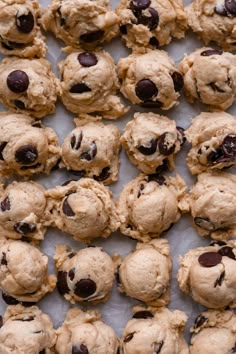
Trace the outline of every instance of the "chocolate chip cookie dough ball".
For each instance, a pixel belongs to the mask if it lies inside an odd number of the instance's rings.
[[[47,47],[45,43],[45,38],[42,36],[39,25],[40,11],[39,5],[37,0],[0,0],[0,53],[7,55],[15,55],[19,57],[26,57],[30,58],[35,57],[43,57],[46,55]]]
[[[154,49],[169,43],[174,38],[183,38],[187,25],[187,20],[183,5],[182,0],[172,1],[174,0],[122,0],[115,10],[120,19],[120,31],[122,38],[129,48],[142,50],[140,49],[144,47],[150,47]]]
[[[118,75],[122,82],[121,89],[122,94],[134,104],[139,104],[145,107],[159,107],[165,110],[167,110],[177,105],[181,90],[183,86],[183,78],[177,70],[172,60],[166,52],[158,50],[149,50],[144,54],[132,54],[125,58],[120,59],[118,63]]]
[[[48,315],[40,311],[38,307],[34,306],[27,308],[20,305],[15,306],[9,306],[6,311],[3,317],[3,324],[0,330],[0,350],[1,354],[17,353],[15,354],[38,353],[53,354],[56,341],[56,334],[51,320]]]
[[[236,165],[236,121],[234,117],[226,113],[222,112],[216,113],[218,112],[211,113],[203,112],[193,120],[191,125],[185,133],[187,139],[192,145],[187,157],[187,164],[192,174],[199,174],[207,170],[211,170],[222,169]]]
[[[120,135],[118,128],[114,125],[104,125],[101,121],[100,117],[94,117],[87,115],[80,115],[79,118],[74,120],[77,127],[69,133],[70,134],[66,137],[62,146],[62,162],[61,167],[65,167],[69,170],[80,172],[84,176],[92,178],[107,185],[110,184],[118,179],[119,167]]]
[[[138,243],[135,250],[129,254],[123,259],[119,268],[119,291],[129,296],[146,303],[151,306],[163,306],[169,304],[169,291],[170,279],[172,267],[172,263],[168,241],[163,239],[158,240],[153,240],[147,244]]]
[[[156,173],[159,169],[163,168],[167,165],[171,171],[174,167],[174,159],[175,155],[180,149],[185,140],[183,127],[176,127],[175,121],[171,120],[166,117],[152,113],[134,113],[134,119],[129,122],[128,123],[125,128],[124,133],[121,138],[121,142],[131,162],[137,166],[143,173],[151,174]]]
[[[186,96],[191,103],[198,100],[208,106],[210,110],[225,110],[233,104],[236,98],[236,82],[235,78],[236,74],[236,56],[230,53],[210,48],[201,48],[188,55],[187,54],[179,65],[179,69],[184,78],[184,87]]]
[[[72,181],[66,182],[63,186],[59,186],[47,191],[46,194],[48,201],[47,209],[45,218],[47,225],[55,226],[64,231],[72,235],[74,239],[88,243],[100,236],[106,238],[119,227],[120,223],[119,217],[114,203],[112,198],[112,194],[108,189],[98,182],[88,178],[83,178],[78,181]]]
[[[209,247],[200,247],[189,251],[184,257],[180,257],[180,268],[177,277],[180,289],[186,294],[192,297],[194,301],[212,309],[222,309],[228,307],[236,307],[236,241],[229,241],[228,243],[224,242],[213,242]]]
[[[0,65],[0,78],[1,82],[0,91],[0,102],[11,110],[16,112],[27,113],[37,118],[41,118],[55,111],[55,105],[60,89],[59,82],[52,71],[50,63],[45,59],[20,59],[16,57],[4,58]]]
[[[147,175],[141,174],[141,175],[127,184],[121,193],[118,200],[117,207],[121,223],[120,229],[123,234],[146,243],[153,238],[158,238],[163,232],[168,230],[172,225],[178,221],[181,215],[180,212],[180,208],[185,192],[186,186],[184,181],[178,174],[174,177],[166,177],[159,175]]]
[[[62,326],[57,331],[56,351],[60,354],[76,353],[87,354],[115,354],[119,353],[119,341],[112,328],[107,325],[102,321],[100,313],[97,311],[89,310],[85,312],[78,308],[73,308],[68,311],[66,318]]]
[[[188,347],[183,335],[185,324],[187,320],[187,316],[182,312],[177,310],[175,311],[170,311],[166,308],[163,307],[154,309],[137,306],[133,310],[133,317],[127,324],[122,335],[121,342],[121,354],[149,354],[158,353],[185,354],[189,353]]]

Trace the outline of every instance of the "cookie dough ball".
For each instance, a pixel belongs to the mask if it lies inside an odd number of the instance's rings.
[[[133,1],[127,0],[122,0],[116,10],[117,14],[120,19],[120,31],[122,38],[128,47],[134,49],[140,49],[146,47],[150,47],[154,49],[167,44],[174,38],[180,38],[184,37],[185,32],[187,25],[187,20],[183,5],[182,0],[172,1],[174,0],[148,0],[144,1],[134,0]]]
[[[30,116],[23,114],[9,113],[5,112],[0,114],[0,176],[4,177],[8,177],[14,174],[28,178],[34,174],[37,174],[42,172],[48,174],[58,161],[60,156],[60,149],[58,145],[58,139],[56,134],[52,128],[42,126],[40,122],[35,122]]]
[[[121,138],[121,142],[131,162],[137,166],[142,172],[149,174],[155,173],[161,168],[165,167],[166,163],[171,171],[174,167],[174,159],[175,155],[181,148],[181,146],[184,142],[184,130],[180,127],[176,127],[176,122],[167,118],[167,117],[152,113],[134,113],[134,119],[129,122],[128,123],[125,128],[124,133]]]
[[[43,57],[46,55],[47,47],[45,43],[45,37],[42,36],[39,25],[40,11],[39,5],[37,0],[1,0],[0,5],[0,53],[7,55],[15,55],[19,57],[26,57],[30,58],[35,57]]]
[[[9,306],[6,311],[3,317],[3,324],[0,330],[0,350],[1,354],[8,354],[12,353],[21,354],[31,353],[34,354],[39,353],[54,354],[54,347],[56,340],[56,334],[51,320],[48,315],[40,311],[38,307],[34,306],[27,308],[20,305],[15,306]]]
[[[110,184],[118,179],[119,166],[120,136],[118,128],[114,125],[104,125],[101,121],[101,117],[94,117],[87,115],[82,115],[77,119],[75,119],[76,128],[66,137],[62,146],[62,162],[61,167],[65,166],[69,170],[80,172],[84,176],[92,178],[107,185]]]
[[[174,62],[170,58],[166,52],[158,50],[150,50],[143,54],[132,54],[125,58],[120,59],[118,63],[118,74],[122,82],[121,89],[122,94],[134,104],[139,104],[145,107],[159,107],[165,110],[167,110],[177,105],[181,90],[183,86],[183,78],[174,65]]]
[[[121,342],[121,354],[149,354],[158,353],[185,354],[189,353],[188,347],[183,335],[185,324],[187,320],[187,316],[182,312],[177,310],[175,311],[170,311],[164,307],[154,309],[137,306],[133,310],[133,317],[127,324],[122,335]]]
[[[119,217],[114,203],[112,198],[112,194],[108,189],[98,182],[88,178],[83,178],[78,181],[72,181],[66,182],[63,186],[59,186],[45,192],[48,198],[48,202],[46,216],[46,224],[58,227],[60,229],[72,235],[74,239],[88,243],[100,236],[106,238],[119,227],[120,223]]]
[[[146,176],[142,174],[141,175],[127,184],[124,188],[119,197],[117,205],[119,215],[120,215],[121,224],[120,229],[123,234],[146,243],[153,238],[158,238],[163,232],[168,230],[172,225],[174,223],[178,221],[181,215],[180,212],[180,205],[185,194],[186,185],[182,178],[178,175],[174,177],[165,177],[157,174]]]
[[[236,121],[234,117],[226,113],[222,112],[216,113],[218,112],[210,113],[204,112],[192,120],[192,123],[188,130],[186,130],[186,136],[188,140],[192,145],[187,157],[187,164],[192,174],[199,174],[207,170],[224,169],[224,168],[234,166],[236,163]]]
[[[209,247],[200,247],[189,251],[184,257],[180,257],[180,268],[177,277],[180,289],[186,294],[192,297],[194,301],[212,309],[222,309],[228,307],[236,307],[236,241],[229,241],[228,243],[224,242],[213,242]]]
[[[46,206],[46,202],[45,191],[43,187],[35,182],[32,181],[28,182],[18,182],[14,181],[13,183],[8,185],[4,190],[4,185],[0,185],[0,230],[1,238],[5,237],[12,239],[21,239],[22,237],[26,237],[30,240],[38,241],[43,239],[47,228],[43,224],[43,218]]]
[[[50,63],[45,59],[20,59],[16,57],[4,58],[0,65],[0,78],[1,82],[0,91],[0,101],[4,106],[8,107],[11,111],[27,113],[37,118],[41,118],[55,111],[55,104],[60,90],[59,85],[59,80],[57,79],[52,71]]]
[[[186,55],[179,65],[179,69],[184,78],[184,87],[186,96],[191,103],[197,100],[199,100],[208,106],[210,110],[225,110],[233,104],[236,98],[236,82],[235,78],[236,74],[236,56],[230,53],[215,49],[209,48],[196,49],[191,55]]]
[[[169,304],[169,286],[172,267],[172,263],[168,241],[163,239],[158,240],[153,240],[148,244],[138,243],[135,250],[124,258],[119,268],[119,291],[126,294],[131,297],[144,302],[152,306],[163,306]]]
[[[112,328],[107,325],[102,321],[100,313],[96,311],[89,310],[85,312],[78,308],[73,308],[68,311],[66,318],[62,326],[57,331],[56,351],[60,354],[76,353],[91,354],[117,354],[119,351],[119,341]]]

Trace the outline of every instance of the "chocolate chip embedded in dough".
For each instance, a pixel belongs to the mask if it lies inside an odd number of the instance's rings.
[[[98,30],[96,31],[90,32],[80,35],[80,40],[83,42],[87,43],[91,43],[99,40],[103,37],[104,33],[104,31],[102,30]]]
[[[131,341],[135,333],[136,332],[131,332],[133,333],[130,333],[127,335],[126,336],[123,341],[125,342],[123,343],[127,343]]]
[[[194,328],[197,328],[201,326],[206,322],[208,321],[208,318],[207,318],[201,314],[197,316],[194,323]]]
[[[198,257],[198,262],[199,262],[201,266],[206,267],[213,267],[217,265],[222,262],[222,258],[221,254],[214,252],[206,252],[202,254]]]
[[[140,100],[145,102],[150,100],[155,97],[158,93],[158,90],[155,84],[149,79],[142,79],[144,80],[140,80],[136,85],[135,90],[137,96]]]
[[[24,71],[20,70],[15,70],[10,73],[9,74],[7,78],[7,85],[10,90],[15,93],[21,93],[25,92],[28,88],[29,84],[29,78],[27,74]]]
[[[28,11],[28,14],[19,15],[19,12],[17,12],[16,17],[16,24],[17,28],[20,32],[28,34],[29,33],[33,30],[35,22],[34,17],[32,13],[33,12]]]
[[[89,279],[82,279],[75,284],[74,293],[78,296],[82,298],[86,298],[90,296],[96,292],[96,288],[97,288],[96,284],[93,280]]]
[[[157,147],[158,139],[151,139],[150,141],[144,144],[137,147],[138,151],[144,155],[148,156],[154,154],[156,151]]]
[[[72,354],[89,354],[88,348],[83,344],[75,346],[72,347]]]
[[[80,53],[77,58],[78,58],[79,63],[84,67],[88,67],[95,66],[98,62],[98,60],[95,54],[87,52],[82,52],[84,53]]]
[[[1,200],[0,207],[2,212],[4,212],[8,210],[10,210],[10,208],[11,206],[9,197],[7,196],[2,202]]]
[[[70,217],[75,216],[75,212],[72,209],[68,202],[68,197],[70,196],[68,196],[64,199],[62,207],[63,212],[65,215]]]
[[[60,294],[63,295],[64,295],[70,291],[68,287],[67,280],[67,272],[63,271],[58,271],[57,278],[57,288]]]

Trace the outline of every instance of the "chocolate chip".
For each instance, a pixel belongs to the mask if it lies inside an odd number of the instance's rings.
[[[17,108],[21,109],[25,109],[25,105],[24,102],[23,102],[19,100],[14,100],[14,104]]]
[[[151,155],[155,153],[157,148],[158,139],[151,139],[146,145],[145,147],[145,145],[141,145],[136,148],[140,151],[138,152],[140,152],[144,155]]]
[[[130,333],[127,335],[126,336],[123,341],[125,342],[123,343],[127,343],[131,341],[133,337],[136,332],[131,332],[133,333]]]
[[[79,150],[79,148],[80,148],[83,137],[83,135],[82,130],[77,136],[73,134],[71,138],[70,145],[71,143],[71,148],[75,150]]]
[[[20,70],[14,70],[8,75],[7,80],[7,85],[10,90],[15,93],[20,93],[24,92],[28,89],[29,83],[29,78],[27,74],[24,71]]]
[[[138,98],[143,101],[148,101],[158,94],[158,91],[156,85],[149,79],[144,79],[142,80],[141,80],[136,84],[135,91]]]
[[[80,53],[77,58],[79,62],[82,66],[87,67],[95,66],[98,62],[98,60],[95,54],[87,52],[83,52],[85,53]]]
[[[27,15],[23,14],[24,15],[19,16],[19,12],[17,12],[16,17],[16,25],[19,31],[23,33],[29,33],[33,30],[35,21],[34,22],[34,17],[32,13],[29,11]]]
[[[234,0],[225,0],[225,8],[227,12],[228,13],[233,16],[236,16],[236,1]]]
[[[69,260],[70,259],[72,258],[77,255],[75,254],[77,253],[72,252],[68,255]]]
[[[162,348],[164,344],[164,341],[162,341],[158,343],[154,343],[154,351],[156,354],[160,353]]]
[[[194,324],[194,328],[197,328],[201,326],[206,322],[209,321],[207,320],[209,319],[204,316],[200,314],[200,316],[199,314],[195,320]]]
[[[23,43],[19,43],[11,41],[3,40],[1,36],[0,37],[2,42],[1,43],[3,48],[7,49],[7,50],[11,51],[15,49],[21,49],[25,47],[25,44]]]
[[[209,49],[204,51],[201,53],[201,56],[207,56],[218,55],[222,55],[223,53],[223,51],[221,50],[213,49]]]
[[[176,92],[180,92],[182,89],[184,85],[184,81],[182,75],[178,72],[177,71],[175,72],[171,75],[174,85],[174,88]]]
[[[31,224],[24,222],[18,222],[14,224],[14,231],[18,233],[23,234],[23,235],[35,232],[36,228],[36,224]]]
[[[23,164],[32,164],[38,157],[38,152],[35,146],[28,144],[22,146],[16,150],[15,155],[16,162]]]
[[[102,30],[98,30],[96,31],[90,32],[80,35],[80,39],[82,42],[89,43],[94,42],[99,40],[103,37],[104,33],[104,31]]]
[[[10,210],[11,205],[10,204],[10,200],[8,196],[2,201],[1,200],[0,207],[3,213],[4,212],[7,210]]]
[[[88,348],[83,344],[82,344],[78,346],[73,346],[72,349],[72,354],[89,354]]]
[[[215,226],[214,225],[208,218],[200,217],[195,217],[194,219],[194,223],[199,227],[209,231],[213,231],[215,230]]]
[[[127,25],[122,25],[119,27],[121,34],[126,35],[127,33]]]
[[[6,147],[7,143],[8,142],[4,142],[0,143],[0,160],[4,161],[3,154],[2,154],[5,147]]]
[[[160,153],[165,156],[168,156],[174,152],[176,146],[171,141],[171,134],[167,132],[163,134],[159,137],[158,145]],[[169,143],[169,139],[170,137],[170,141]]]
[[[149,44],[157,48],[158,48],[160,44],[159,43],[158,39],[155,37],[151,37],[149,41]]]
[[[180,138],[179,141],[180,139],[180,144],[181,146],[184,145],[185,141],[186,143],[185,130],[185,129],[179,126],[176,127],[176,128],[180,134]]]
[[[3,319],[1,315],[0,316],[0,329],[3,325]]]
[[[67,216],[71,216],[69,217],[75,216],[75,214],[68,202],[68,196],[67,196],[64,201],[62,207],[63,213]]]
[[[219,163],[219,162],[223,157],[224,159],[224,157],[221,147],[218,148],[214,150],[216,151],[212,151],[207,155],[207,159],[208,163],[213,164]]]
[[[157,182],[160,186],[161,185],[165,184],[165,177],[159,174],[151,174],[147,176],[148,178],[148,182],[153,181]]]
[[[90,161],[94,159],[97,153],[97,147],[95,142],[91,142],[93,143],[91,144],[89,150],[85,152],[80,155],[80,158],[85,160]]]
[[[139,319],[145,319],[152,318],[154,317],[152,313],[149,311],[145,311],[145,310],[143,311],[139,311],[134,314],[132,318]]]
[[[2,297],[5,302],[9,305],[15,305],[19,304],[19,301],[12,297],[12,296],[5,294],[7,293],[2,292]]]
[[[89,92],[92,90],[83,82],[79,83],[78,83],[72,86],[69,91],[72,93],[76,93],[79,94],[87,92]]]
[[[1,265],[7,265],[6,253],[4,251],[2,254]]]
[[[58,271],[57,278],[57,286],[58,292],[62,295],[64,295],[70,291],[68,287],[67,280],[67,272],[63,271]]]
[[[226,245],[226,242],[219,240],[215,241],[217,240],[214,240],[210,242],[210,246],[212,246],[217,245],[222,246]]]
[[[217,252],[223,256],[229,257],[230,258],[234,260],[236,260],[235,253],[234,255],[233,249],[232,247],[227,246],[223,247]]]
[[[74,268],[70,270],[68,274],[69,277],[72,282],[75,276],[75,269]]]
[[[219,253],[213,252],[208,252],[201,254],[198,258],[198,262],[199,262],[201,266],[206,267],[213,267],[220,263],[221,263],[222,257]]]
[[[96,292],[96,288],[97,288],[96,284],[93,280],[89,279],[81,279],[80,281],[75,284],[74,293],[78,296],[82,298],[86,298],[90,296]]]
[[[219,278],[217,278],[214,284],[214,287],[221,286],[223,281],[225,277],[225,271],[224,271],[220,274]]]
[[[236,158],[236,135],[232,134],[230,134],[225,137],[221,146],[222,150],[224,154],[224,155]]]
[[[98,176],[93,176],[93,178],[97,181],[101,182],[107,179],[110,175],[110,168],[109,166],[104,168],[103,168],[101,172]]]
[[[141,13],[137,15],[138,23],[148,27],[151,31],[152,30],[156,29],[159,23],[159,17],[158,13],[154,8],[150,7],[146,10],[149,13],[147,14]]]
[[[223,4],[218,4],[214,9],[215,13],[221,16],[227,16],[227,12]]]
[[[149,7],[151,3],[151,0],[132,0],[130,4],[130,8],[133,10],[143,10]]]
[[[158,166],[156,169],[156,173],[159,174],[163,173],[167,171],[168,171],[168,163],[167,159],[165,159],[162,161],[162,165]]]

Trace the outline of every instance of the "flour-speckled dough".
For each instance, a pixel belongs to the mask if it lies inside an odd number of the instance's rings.
[[[186,96],[191,103],[198,100],[208,106],[210,110],[225,110],[233,104],[236,98],[236,56],[230,53],[210,48],[202,48],[196,50],[188,56],[187,54],[179,65],[179,69],[183,76],[184,80],[184,88]]]
[[[47,47],[45,43],[45,37],[41,33],[39,25],[40,13],[39,5],[37,0],[0,0],[0,53],[7,55],[15,55],[19,57],[26,57],[30,58],[35,57],[43,57],[46,55]]]
[[[219,241],[217,242],[212,242],[210,246],[193,249],[179,259],[180,264],[180,268],[178,272],[177,279],[181,290],[185,293],[193,298],[193,300],[209,308],[216,309],[222,309],[228,307],[236,307],[236,241],[225,242]]]
[[[146,47],[150,47],[154,49],[167,44],[174,38],[180,38],[184,37],[185,32],[187,25],[187,20],[183,5],[182,0],[148,0],[144,1],[134,0],[133,1],[127,0],[122,0],[115,10],[120,19],[120,31],[122,38],[129,48],[141,50]]]
[[[69,170],[80,172],[85,177],[93,178],[98,181],[102,182],[106,185],[110,184],[118,179],[119,167],[120,135],[118,128],[114,125],[104,125],[101,121],[101,117],[94,117],[87,115],[80,115],[78,119],[75,119],[76,128],[70,132],[68,136],[65,139],[62,146],[62,162],[61,167],[65,167]]]
[[[149,174],[155,173],[159,170],[165,168],[166,164],[171,171],[174,167],[174,160],[175,154],[179,152],[184,141],[184,130],[179,127],[177,129],[175,121],[171,120],[166,117],[152,113],[134,113],[134,119],[129,122],[124,129],[124,133],[121,138],[121,142],[131,162],[137,166],[142,172]]]
[[[121,342],[121,354],[152,354],[156,353],[179,354],[188,354],[189,352],[187,344],[184,339],[183,333],[187,317],[183,312],[177,310],[175,311],[170,311],[166,308],[163,307],[154,309],[155,308],[135,306],[133,310],[133,317],[127,324],[122,335]]]
[[[36,354],[40,353],[51,354],[55,352],[54,348],[56,341],[56,334],[51,320],[48,315],[40,311],[38,307],[34,306],[28,308],[20,305],[15,306],[9,306],[4,315],[2,320],[3,324],[0,330],[0,350],[1,354]]]
[[[118,74],[122,82],[121,89],[122,94],[134,104],[140,104],[145,107],[159,107],[165,110],[167,110],[177,105],[181,90],[183,86],[183,78],[174,65],[174,63],[166,52],[158,50],[149,50],[144,54],[134,53],[125,58],[120,59],[118,63]]]
[[[55,111],[55,105],[60,89],[59,80],[55,77],[50,64],[46,59],[20,59],[16,57],[4,58],[0,65],[0,78],[1,82],[0,91],[0,102],[12,111],[27,113],[37,118],[41,118]]]
[[[183,179],[178,174],[174,177],[165,177],[157,174],[155,175],[147,175],[141,174],[141,175],[127,184],[124,188],[119,197],[117,205],[121,223],[120,229],[123,234],[146,243],[153,238],[159,237],[163,232],[168,230],[172,225],[174,223],[178,221],[181,215],[179,209],[185,194],[186,185]]]
[[[72,235],[77,240],[88,243],[98,237],[102,237],[106,238],[119,227],[120,223],[119,217],[114,203],[112,197],[112,193],[104,186],[95,180],[87,178],[83,178],[78,181],[71,181],[65,182],[65,184],[46,191],[46,195],[48,199],[47,211],[45,217],[46,224],[58,227],[60,229]]]
[[[65,321],[59,329],[57,329],[57,338],[56,349],[59,354],[77,353],[92,354],[117,354],[119,351],[119,340],[116,336],[112,328],[105,324],[102,320],[100,313],[97,311],[89,310],[85,312],[78,308],[73,308],[68,311]]]
[[[192,145],[187,157],[187,164],[192,174],[199,174],[207,170],[223,169],[224,168],[234,166],[236,163],[236,119],[227,113],[223,112],[216,112],[212,113],[204,112],[192,120],[192,124],[185,133],[187,139]]]

